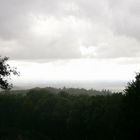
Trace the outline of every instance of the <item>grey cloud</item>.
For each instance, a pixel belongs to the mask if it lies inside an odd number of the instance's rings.
[[[14,59],[43,59],[54,58],[58,59],[75,58],[83,58],[87,57],[96,58],[108,58],[131,57],[139,57],[140,53],[140,33],[139,35],[140,29],[139,27],[140,23],[140,2],[137,0],[102,0],[98,1],[94,0],[90,1],[80,0],[75,1],[73,0],[60,0],[16,0],[0,0],[0,44],[1,54],[9,56]],[[94,46],[96,55],[90,54],[82,55],[80,48],[83,46],[87,47]],[[42,23],[36,24],[41,18]]]
[[[110,8],[112,12],[112,26],[115,32],[116,33],[120,35],[124,35],[129,37],[136,38],[139,42],[140,38],[140,33],[139,35],[140,29],[139,27],[140,23],[140,1],[136,0],[125,0],[121,1],[121,0],[118,1],[110,0]]]
[[[134,39],[130,39],[126,37],[123,36],[122,38],[122,36],[120,37],[111,40],[113,41],[109,42],[109,44],[99,46],[98,48],[97,46],[97,52],[100,52],[98,53],[100,58],[118,58],[125,57],[129,58],[130,57],[134,57],[132,58],[138,57],[140,56],[140,52],[139,43],[138,41]]]

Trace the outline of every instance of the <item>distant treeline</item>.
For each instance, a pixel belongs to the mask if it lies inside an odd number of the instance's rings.
[[[68,88],[64,87],[62,88],[46,87],[44,88],[36,87],[32,89],[31,90],[41,91],[39,90],[43,91],[47,91],[52,93],[57,94],[61,92],[65,92],[70,94],[73,95],[79,95],[84,94],[92,96],[93,95],[108,95],[116,93],[109,90],[104,89],[100,90],[91,89],[77,88]],[[7,91],[1,90],[0,93],[6,93],[4,92],[8,93],[7,92],[11,94],[25,94],[29,92],[30,90],[31,89],[26,89],[28,90],[13,90]]]
[[[138,139],[140,129],[140,81],[137,86],[136,81],[134,81],[129,84],[124,93],[113,93],[109,91],[105,90],[101,91],[80,89],[70,89],[64,88],[63,90],[52,88],[45,88],[43,89],[39,88],[31,89],[33,90],[22,91],[0,92],[0,140],[134,140]]]

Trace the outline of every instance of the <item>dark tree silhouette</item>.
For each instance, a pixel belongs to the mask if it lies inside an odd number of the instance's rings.
[[[7,57],[1,57],[0,55],[0,88],[3,89],[8,89],[8,90],[12,88],[12,83],[11,85],[8,81],[8,79],[10,79],[11,74],[15,75],[19,75],[19,74],[16,70],[16,68],[11,68],[9,64],[7,64],[7,62],[9,58]]]
[[[135,80],[131,81],[133,82],[128,83],[128,85],[126,89],[125,90],[126,95],[129,96],[127,95],[132,96],[130,95],[135,96],[133,95],[137,96],[140,96],[140,92],[139,94],[140,90],[140,73],[137,73],[135,77]]]
[[[140,138],[140,133],[139,135],[140,127],[140,118],[139,120],[140,116],[140,73],[137,73],[135,77],[135,79],[128,83],[128,85],[125,90],[125,95],[123,100],[122,113],[122,120],[123,118],[122,123],[122,129],[126,131],[123,131],[124,137],[127,139],[131,139],[136,140]]]

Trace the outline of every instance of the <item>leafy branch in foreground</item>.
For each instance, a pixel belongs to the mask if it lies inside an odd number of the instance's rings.
[[[11,68],[9,64],[7,64],[7,61],[10,59],[7,57],[1,57],[0,55],[0,87],[1,89],[5,89],[6,90],[7,89],[8,90],[12,88],[12,83],[11,85],[8,81],[9,78],[10,80],[12,73],[14,75],[18,75],[19,77],[19,72],[17,72],[16,68],[12,67]]]

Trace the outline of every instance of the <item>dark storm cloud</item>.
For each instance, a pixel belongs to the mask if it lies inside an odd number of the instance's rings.
[[[14,59],[41,59],[54,58],[58,59],[71,58],[115,58],[124,57],[135,58],[139,59],[140,53],[140,27],[139,29],[140,21],[140,2],[137,0],[102,0],[98,1],[94,0],[75,0],[77,1],[71,0],[50,0],[52,1],[46,0],[0,0],[0,43],[1,55],[9,56]]]

